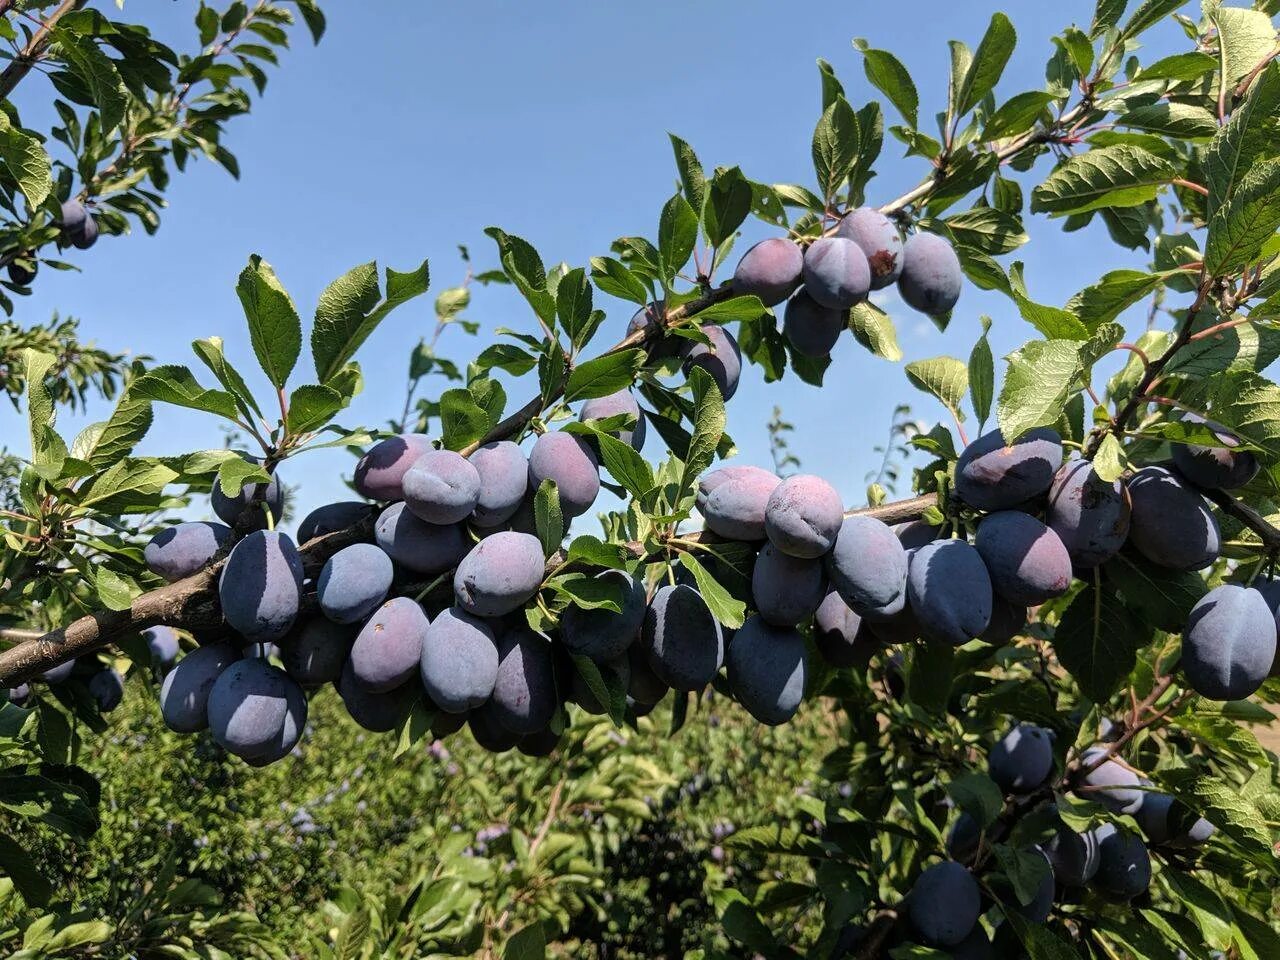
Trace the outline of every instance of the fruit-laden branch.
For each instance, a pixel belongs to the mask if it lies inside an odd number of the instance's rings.
[[[30,71],[50,42],[50,34],[59,19],[68,13],[84,6],[87,0],[63,0],[36,31],[23,49],[0,74],[0,99],[8,99],[13,90]]]

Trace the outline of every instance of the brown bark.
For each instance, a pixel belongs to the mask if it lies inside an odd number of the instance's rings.
[[[36,31],[18,56],[10,62],[0,75],[0,99],[8,99],[14,89],[29,72],[42,54],[50,41],[50,34],[57,21],[70,12],[83,6],[88,0],[63,0]]]

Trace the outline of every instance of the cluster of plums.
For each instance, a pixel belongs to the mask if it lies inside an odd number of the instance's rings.
[[[62,203],[58,224],[61,231],[60,243],[82,249],[87,249],[93,246],[99,236],[99,227],[94,217],[80,201],[73,198]],[[14,285],[25,286],[34,281],[38,268],[38,262],[33,252],[28,251],[18,255],[5,266],[9,279]]]
[[[735,294],[754,295],[770,308],[785,301],[784,332],[795,351],[816,358],[828,356],[847,324],[848,310],[867,299],[871,292],[896,283],[901,297],[910,307],[933,316],[948,314],[959,299],[963,277],[960,262],[950,242],[936,234],[917,232],[904,241],[896,223],[872,207],[860,207],[844,215],[831,236],[820,237],[805,248],[787,238],[772,238],[752,246],[739,261],[732,281]]]

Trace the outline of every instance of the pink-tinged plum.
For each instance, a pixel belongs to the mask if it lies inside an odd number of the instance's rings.
[[[161,625],[148,628],[142,631],[142,635],[147,644],[152,665],[158,669],[167,670],[176,661],[180,648],[179,635],[170,627]]]
[[[1028,622],[1028,611],[1026,606],[1015,604],[997,594],[993,598],[991,617],[987,628],[979,637],[983,642],[997,646],[1004,646],[1024,631]]]
[[[905,241],[902,256],[902,267],[898,282],[899,293],[907,304],[918,311],[934,316],[946,314],[953,309],[960,296],[963,278],[960,262],[953,247],[946,239],[932,233],[916,233]]]
[[[1024,606],[1035,606],[1066,592],[1072,582],[1072,568],[1070,556],[1056,533],[1032,516],[1018,511],[1001,511],[989,515],[979,523],[974,545],[987,567],[994,590],[1006,600]]]
[[[491,706],[498,721],[513,734],[531,735],[546,727],[556,710],[558,703],[551,643],[547,637],[538,635],[527,627],[518,626],[503,634],[498,646],[499,662],[492,694]]]
[[[351,649],[350,660],[355,681],[373,693],[383,693],[402,685],[412,678],[422,659],[425,639],[431,623],[419,604],[410,597],[396,597],[383,604],[360,630]]]
[[[736,632],[727,652],[727,671],[730,688],[735,698],[757,721],[774,726],[787,722],[796,713],[804,696],[808,670],[808,654],[804,639],[794,627],[781,627],[772,625],[754,615]]]
[[[1055,880],[1063,886],[1082,887],[1089,883],[1097,873],[1100,860],[1097,838],[1093,830],[1078,833],[1064,824],[1060,826],[1056,834],[1041,846],[1051,865]]]
[[[209,522],[184,522],[165,529],[152,538],[144,550],[144,559],[149,571],[172,583],[196,573],[208,564],[231,541],[232,529],[224,524]]]
[[[1062,462],[1063,453],[1060,436],[1051,428],[1036,428],[1024,434],[1012,445],[1007,445],[998,429],[983,435],[968,445],[958,458],[955,469],[955,493],[968,505],[984,511],[994,511],[1014,508],[1048,491]]]
[[[964,866],[954,861],[944,861],[927,868],[917,879],[906,900],[907,916],[912,927],[926,944],[938,947],[950,947],[958,945],[968,937],[977,924],[981,910],[981,894],[977,882]]]
[[[335,623],[326,618],[313,616],[306,619],[280,642],[280,658],[285,671],[303,687],[313,687],[339,680],[359,629],[354,625]]]
[[[821,560],[796,558],[783,553],[769,543],[760,552],[752,573],[752,595],[758,614],[770,623],[779,626],[794,626],[815,613],[827,594],[827,577]]]
[[[375,693],[368,690],[357,681],[349,659],[342,669],[336,688],[351,718],[361,727],[371,732],[379,733],[390,732],[400,726],[421,694],[420,685],[408,683],[383,693]]]
[[[258,484],[249,483],[242,487],[238,495],[231,497],[224,494],[220,482],[215,481],[211,493],[211,506],[217,517],[225,523],[234,527],[239,519],[254,501]],[[265,490],[261,502],[254,504],[250,517],[254,529],[264,529],[267,525],[266,513],[263,507],[270,511],[274,523],[278,524],[283,516],[284,506],[284,491],[277,476],[273,475]]]
[[[113,711],[122,701],[124,690],[124,678],[113,668],[107,667],[93,674],[88,681],[88,691],[96,703],[100,713],[107,713]]]
[[[613,436],[639,450],[643,447],[646,433],[645,418],[633,393],[626,387],[611,394],[587,400],[581,408],[579,416],[580,421],[602,420],[621,415],[628,415],[636,418],[635,425],[630,428],[622,428],[613,432]]]
[[[864,516],[851,516],[843,519],[833,549],[826,559],[826,568],[832,585],[855,612],[871,620],[885,620],[902,611],[906,601],[906,583],[908,571],[908,555],[892,529],[877,519]]]
[[[698,691],[710,682],[723,664],[724,654],[724,641],[721,627],[698,591],[686,585],[665,585],[656,592],[646,612],[642,630],[642,640],[649,653],[649,660],[655,674],[670,687],[684,691]]]
[[[705,344],[686,340],[683,369],[686,378],[694,367],[701,367],[715,380],[724,401],[729,401],[736,392],[741,374],[741,354],[739,346],[733,335],[723,327],[715,325],[702,325],[701,330],[710,342]]]
[[[1140,808],[1145,796],[1140,776],[1115,757],[1109,757],[1080,777],[1075,791],[1082,798],[1100,803],[1117,813],[1133,814]],[[1087,770],[1105,756],[1107,748],[1096,746],[1086,750],[1081,757],[1082,768]]]
[[[828,553],[835,543],[843,521],[843,503],[838,493],[829,483],[817,476],[800,474],[786,478],[775,487],[766,503],[765,514],[766,536],[775,547],[792,556],[805,559],[816,559]]]
[[[249,642],[270,643],[284,636],[292,626],[298,613],[303,580],[303,565],[299,554],[290,537],[275,531],[255,531],[236,544],[227,559],[219,581],[219,596],[225,622]]]
[[[239,660],[226,668],[214,683],[208,698],[209,727],[215,741],[230,753],[244,759],[275,758],[284,743],[291,739],[295,741],[300,730],[295,718],[297,699],[301,699],[305,709],[305,696],[298,685],[280,669],[259,658]]]
[[[781,481],[775,474],[765,469],[750,465],[739,465],[735,464],[718,468],[703,474],[699,481],[695,499],[699,511],[704,511],[706,503],[711,494],[721,485],[734,481],[753,479],[770,484],[770,490]]]
[[[1121,901],[1129,901],[1146,892],[1150,884],[1151,874],[1150,857],[1145,844],[1136,834],[1107,822],[1094,829],[1099,851],[1099,867],[1093,883],[1104,892]]]
[[[402,434],[378,442],[357,463],[354,475],[354,484],[358,493],[370,499],[380,501],[401,501],[404,497],[402,483],[404,475],[420,457],[433,449],[430,439],[425,434]]]
[[[802,272],[805,290],[814,301],[820,305],[835,310],[847,310],[866,299],[871,289],[871,275],[867,257],[855,242],[844,237],[834,236],[815,240],[804,253]]]
[[[508,730],[500,721],[492,703],[486,703],[468,714],[467,724],[477,744],[490,753],[504,753],[516,748],[523,735]]]
[[[1053,768],[1053,743],[1048,731],[1035,725],[1019,724],[1007,733],[993,746],[988,755],[988,772],[992,780],[1006,793],[1028,793],[1040,786],[1047,779]]]
[[[165,677],[161,687],[160,706],[163,720],[170,729],[179,733],[192,733],[208,727],[207,705],[210,690],[217,679],[226,668],[240,659],[240,652],[228,643],[218,643],[200,647],[184,656]]]
[[[481,481],[477,468],[459,453],[449,450],[433,450],[424,454],[406,471],[401,480],[404,499],[409,509],[422,520],[439,525],[459,523],[471,515],[479,500]]]
[[[599,464],[594,452],[583,437],[556,431],[542,434],[534,444],[529,457],[528,475],[529,489],[536,491],[546,479],[556,481],[562,512],[566,520],[582,515],[590,509],[598,495],[600,487]]]
[[[726,467],[704,477],[699,507],[706,528],[726,539],[749,541],[763,540],[766,536],[766,510],[770,497],[781,481],[772,473],[753,467]],[[730,477],[717,477],[730,470],[739,471]]]
[[[880,641],[871,631],[870,625],[851,609],[836,590],[831,589],[815,613],[813,635],[816,648],[827,663],[835,667],[865,669],[869,664],[871,656],[881,645]]]
[[[654,670],[645,644],[635,643],[628,648],[629,677],[628,694],[629,701],[650,709],[662,700],[670,688]]]
[[[1216,519],[1201,496],[1174,472],[1162,467],[1144,467],[1127,482],[1132,505],[1129,540],[1142,555],[1156,565],[1184,571],[1205,569],[1216,560],[1221,550],[1221,533]]]
[[[409,511],[404,503],[397,503],[388,507],[380,514],[375,526],[375,538],[377,545],[397,564],[415,573],[434,576],[455,567],[468,552],[469,544],[464,528],[459,525],[442,526],[426,523]]]
[[[1055,477],[1050,491],[1046,518],[1048,526],[1058,535],[1076,568],[1091,569],[1103,563],[1118,553],[1129,535],[1131,510],[1130,497],[1124,484],[1118,480],[1107,484],[1097,476],[1090,462],[1079,460],[1064,464]]]
[[[422,646],[420,666],[423,685],[434,703],[442,710],[449,713],[463,713],[485,704],[494,691],[500,662],[499,650],[492,623],[454,606],[440,613],[428,629]]]
[[[538,758],[551,755],[560,744],[562,735],[548,728],[522,737],[515,747],[522,754],[529,757]]]
[[[620,613],[602,608],[584,608],[573,605],[566,608],[561,617],[561,632],[564,645],[571,652],[587,656],[599,663],[613,660],[625,652],[639,635],[646,607],[646,597],[644,585],[623,570],[607,570],[597,575],[596,579],[618,585],[623,591]]]
[[[908,601],[924,636],[928,639],[958,646],[980,636],[988,627],[992,611],[993,591],[987,569],[976,549],[959,539],[933,542],[913,552],[910,558],[907,582]]]
[[[897,281],[903,269],[904,255],[904,244],[897,227],[889,218],[876,209],[864,206],[851,211],[840,221],[835,235],[852,241],[861,249],[868,262],[871,278],[871,289],[876,290],[886,287]]]
[[[326,561],[317,580],[317,596],[323,615],[337,624],[352,624],[364,619],[382,603],[391,587],[394,574],[392,561],[377,545],[359,542],[340,550]]]
[[[485,617],[501,617],[520,608],[537,593],[542,583],[545,565],[541,542],[534,535],[505,531],[492,534],[477,543],[457,566],[453,582],[455,598],[458,605],[470,613]]]
[[[497,527],[507,522],[516,512],[525,498],[528,488],[528,462],[520,448],[513,441],[494,441],[481,446],[468,457],[480,477],[479,496],[470,520],[477,526],[485,528]]]
[[[1257,473],[1260,465],[1252,452],[1238,449],[1240,443],[1239,438],[1222,425],[1191,413],[1183,413],[1182,420],[1190,424],[1203,425],[1213,433],[1222,446],[1206,446],[1195,444],[1172,444],[1172,463],[1186,480],[1202,488],[1228,490],[1245,486]]]
[[[790,297],[785,308],[783,332],[795,351],[805,356],[819,358],[828,356],[837,343],[846,326],[848,312],[821,306],[802,288]]]
[[[1243,699],[1254,693],[1268,677],[1277,653],[1277,634],[1275,617],[1263,596],[1258,590],[1236,584],[1223,584],[1213,589],[1193,606],[1183,637],[1181,665],[1188,684],[1199,694],[1211,700],[1222,701]]]
[[[799,286],[804,260],[804,254],[798,245],[786,238],[770,238],[755,244],[741,258],[734,273],[733,282],[734,293],[739,296],[755,295],[767,306],[772,307],[786,299]]]
[[[315,509],[299,524],[297,534],[299,544],[304,544],[313,539],[356,525],[375,513],[376,509],[372,504],[362,501],[344,501],[324,505]]]

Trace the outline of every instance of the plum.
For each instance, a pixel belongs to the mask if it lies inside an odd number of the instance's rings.
[[[1028,611],[1025,606],[1017,605],[997,594],[993,596],[992,612],[987,628],[978,636],[983,642],[997,646],[1003,646],[1011,641],[1024,630],[1028,622]]]
[[[1016,511],[1001,511],[987,515],[979,524],[975,540],[975,547],[986,565],[994,590],[1009,602],[1024,606],[1035,606],[1066,592],[1072,581],[1071,560],[1064,545],[1052,530],[1030,515]]]
[[[98,238],[100,230],[96,219],[91,213],[86,216],[84,224],[78,232],[70,237],[72,245],[81,250],[92,248]]]
[[[828,356],[836,345],[847,324],[848,312],[819,305],[810,295],[804,287],[790,297],[785,308],[783,332],[794,350],[807,357],[820,358]]]
[[[545,479],[556,481],[562,513],[566,521],[588,511],[598,495],[600,487],[599,466],[595,453],[583,437],[559,431],[543,433],[535,442],[529,456],[528,475],[529,489],[536,491]]]
[[[537,593],[543,581],[545,566],[542,545],[536,536],[510,531],[502,531],[487,536],[472,548],[457,566],[453,581],[455,600],[462,609],[479,616],[492,617],[503,616],[521,607]]]
[[[354,487],[360,495],[376,501],[399,501],[403,499],[402,481],[405,474],[421,456],[434,449],[426,434],[406,433],[379,441],[358,461],[354,475]]]
[[[237,543],[228,556],[219,581],[219,596],[225,622],[249,642],[270,643],[284,636],[292,626],[298,612],[303,579],[302,560],[291,539],[278,531],[254,531]]]
[[[653,672],[670,687],[684,691],[697,691],[711,681],[722,665],[724,656],[724,641],[721,627],[699,592],[690,586],[678,584],[663,586],[656,592],[647,608],[642,628],[642,640],[648,651]]]
[[[420,666],[423,684],[432,700],[442,710],[449,713],[462,713],[480,706],[489,699],[494,690],[500,662],[499,649],[491,623],[459,607],[452,607],[440,613],[428,629],[422,646]]]
[[[465,530],[460,524],[442,526],[426,523],[409,511],[404,503],[396,503],[385,509],[379,516],[375,526],[375,539],[378,547],[397,564],[415,573],[434,576],[456,566],[470,549]]]
[[[835,235],[852,241],[859,247],[868,261],[872,290],[882,289],[897,281],[903,269],[904,254],[904,244],[897,227],[888,217],[874,208],[863,206],[847,213],[840,221]]]
[[[504,633],[498,645],[499,661],[492,694],[491,706],[498,722],[513,733],[529,736],[546,727],[556,710],[558,703],[551,644],[548,638],[537,634],[527,627],[518,626]]]
[[[945,842],[946,851],[951,858],[958,861],[970,860],[980,849],[984,838],[984,830],[972,816],[962,811],[948,832]]]
[[[894,524],[891,528],[906,551],[921,547],[938,539],[942,531],[942,527],[932,525],[923,519]]]
[[[350,661],[354,678],[364,688],[375,693],[384,693],[407,682],[419,667],[430,623],[421,606],[411,597],[396,597],[383,603],[360,630],[350,651]]]
[[[290,740],[295,742],[300,731],[297,721],[297,703],[301,699],[305,716],[305,696],[298,685],[279,668],[260,658],[238,660],[223,670],[209,691],[208,702],[209,727],[214,740],[228,752],[245,759],[277,758],[283,745]]]
[[[150,655],[152,665],[157,668],[167,670],[177,658],[180,646],[179,636],[173,628],[161,625],[148,628],[142,631],[142,635],[147,645]]]
[[[34,279],[38,270],[38,263],[31,252],[27,252],[7,265],[7,271],[10,281],[17,286],[28,286]]]
[[[701,330],[710,342],[705,344],[685,340],[683,371],[687,378],[694,367],[700,367],[710,374],[717,385],[724,401],[729,401],[736,392],[741,372],[741,352],[737,341],[729,331],[718,325],[702,325]]]
[[[248,519],[253,529],[263,529],[267,527],[266,511],[270,512],[274,524],[278,524],[283,516],[285,492],[277,476],[273,474],[260,499],[255,497],[260,484],[249,483],[243,486],[236,496],[229,496],[224,493],[220,482],[215,481],[211,493],[211,505],[214,512],[224,523],[234,527],[242,515],[252,506]],[[256,458],[245,456],[246,461],[258,463]]]
[[[898,614],[905,605],[908,556],[899,539],[887,525],[875,518],[855,515],[843,519],[832,550],[826,559],[826,568],[832,585],[851,608],[860,615],[871,620],[884,620]]]
[[[1122,481],[1104,482],[1096,474],[1090,461],[1080,460],[1064,464],[1055,476],[1049,495],[1046,524],[1058,535],[1076,568],[1092,569],[1117,554],[1129,535],[1131,507],[1128,491]]]
[[[1098,839],[1092,830],[1079,834],[1064,824],[1041,847],[1052,867],[1055,880],[1063,886],[1081,887],[1090,882],[1096,874],[1099,866]]]
[[[42,672],[40,676],[42,681],[51,686],[64,683],[70,679],[75,669],[76,661],[72,659],[48,669]]]
[[[1098,802],[1118,813],[1134,814],[1141,806],[1145,797],[1140,776],[1115,757],[1108,757],[1093,769],[1089,769],[1107,754],[1107,748],[1095,746],[1088,749],[1081,756],[1081,768],[1089,771],[1078,777],[1076,792],[1085,799]]]
[[[777,476],[761,469],[752,467],[725,467],[706,476],[700,485],[699,506],[706,528],[727,539],[750,541],[763,540],[766,535],[765,514],[770,497],[781,481]],[[731,470],[736,472],[731,476],[721,476]]]
[[[232,531],[226,524],[210,522],[185,522],[166,528],[154,536],[144,549],[144,560],[149,570],[169,582],[180,580],[201,570],[231,541]]]
[[[1189,686],[1202,696],[1219,701],[1244,699],[1256,691],[1267,677],[1276,658],[1277,634],[1275,616],[1259,590],[1229,583],[1214,588],[1194,605],[1183,633],[1182,668]]]
[[[1048,491],[1062,462],[1063,453],[1060,436],[1051,428],[1038,428],[1027,432],[1011,445],[1006,445],[1001,432],[997,429],[983,435],[968,445],[960,455],[955,466],[955,494],[971,507],[986,511],[994,511],[1014,508]]]
[[[633,643],[627,650],[629,682],[628,689],[628,701],[650,708],[659,703],[669,690],[668,686],[654,670],[646,646],[640,643]]]
[[[1182,421],[1196,425],[1203,425],[1213,433],[1221,445],[1213,446],[1173,443],[1172,448],[1173,464],[1182,476],[1196,486],[1209,489],[1229,490],[1245,486],[1259,471],[1258,459],[1250,451],[1237,449],[1241,441],[1224,426],[1189,412],[1182,415]]]
[[[573,605],[566,608],[561,616],[561,630],[564,646],[572,652],[588,656],[598,663],[611,661],[626,651],[638,635],[644,618],[646,599],[644,585],[623,570],[608,570],[596,575],[596,579],[617,584],[623,591],[620,613],[601,608],[584,608]]]
[[[1166,468],[1153,466],[1140,469],[1127,483],[1132,506],[1129,540],[1142,555],[1156,565],[1183,571],[1204,569],[1216,561],[1221,549],[1221,534],[1217,521],[1201,496],[1174,472]]]
[[[517,750],[523,755],[536,758],[549,756],[560,744],[562,736],[548,727],[531,734],[523,736],[516,745]]]
[[[774,726],[787,722],[796,713],[804,696],[808,669],[808,655],[804,639],[794,627],[780,627],[768,623],[758,616],[751,616],[735,634],[726,655],[729,686],[736,700],[759,722]]]
[[[1048,730],[1031,724],[1019,724],[1007,733],[993,746],[988,755],[988,772],[992,780],[1006,793],[1029,793],[1045,782],[1053,768],[1053,744]]]
[[[317,581],[317,597],[324,616],[337,624],[352,624],[364,619],[384,601],[391,587],[394,574],[392,561],[377,545],[365,543],[357,543],[338,551],[325,562]]]
[[[935,234],[917,233],[907,239],[903,247],[901,272],[898,278],[898,290],[904,301],[912,308],[929,315],[938,316],[950,312],[958,301],[962,286],[963,274],[958,256],[949,241]]]
[[[1214,825],[1168,794],[1149,792],[1144,796],[1142,804],[1135,814],[1135,819],[1150,843],[1180,847],[1189,847],[1204,844],[1216,831]]]
[[[794,626],[812,615],[822,603],[827,591],[827,577],[821,560],[796,558],[783,553],[768,542],[760,552],[752,573],[752,596],[759,615],[774,625],[783,626]]]
[[[401,481],[404,500],[409,509],[422,520],[439,525],[458,523],[468,518],[479,503],[481,480],[476,466],[457,452],[450,450],[431,450],[420,456],[404,474]]]
[[[290,634],[280,642],[280,656],[285,671],[301,685],[309,687],[337,681],[347,661],[358,630],[354,625],[335,623],[326,618],[313,616],[296,626]]]
[[[469,458],[480,478],[480,488],[477,503],[470,519],[476,526],[488,528],[503,525],[515,514],[524,500],[528,487],[528,462],[518,445],[511,441],[496,441],[484,444],[471,454]]]
[[[836,310],[847,310],[866,299],[871,289],[871,274],[867,257],[854,241],[840,236],[816,239],[804,253],[802,274],[805,289],[810,297],[821,306]]]
[[[770,471],[756,466],[733,464],[709,471],[700,477],[694,501],[700,512],[704,511],[708,498],[719,487],[730,482],[753,479],[770,484],[770,491],[781,479]],[[763,514],[761,514],[761,523],[763,523]],[[764,538],[762,533],[760,539]]]
[[[403,723],[421,694],[421,687],[413,683],[407,683],[383,693],[375,693],[368,690],[356,680],[352,665],[349,659],[342,669],[336,688],[349,714],[358,725],[371,732],[381,733],[393,731]]]
[[[468,714],[467,724],[477,744],[490,753],[504,753],[516,747],[523,736],[511,731],[502,725],[492,703],[487,703]]]
[[[863,670],[868,666],[871,656],[880,646],[880,642],[871,631],[871,626],[852,610],[836,590],[831,589],[814,614],[813,638],[818,652],[828,664],[840,668],[855,667]]]
[[[240,659],[240,652],[229,643],[217,643],[200,647],[184,656],[165,677],[160,691],[160,707],[163,720],[170,729],[180,733],[192,733],[208,727],[207,705],[209,693],[215,681],[228,666]]]
[[[297,528],[298,544],[304,544],[313,539],[356,525],[372,515],[375,509],[372,504],[362,501],[344,501],[327,504],[317,508],[307,515]]]
[[[817,476],[800,474],[786,478],[773,489],[765,508],[765,530],[770,542],[778,549],[794,557],[816,560],[830,551],[843,522],[843,503],[838,493],[829,483]]]
[[[579,416],[580,421],[602,420],[621,415],[629,415],[636,418],[635,426],[629,428],[622,428],[613,432],[613,436],[630,445],[637,451],[643,447],[646,433],[645,418],[633,393],[627,388],[623,388],[611,394],[587,400],[581,408]]]
[[[907,581],[908,601],[925,638],[958,646],[981,635],[989,626],[993,603],[993,590],[987,569],[976,549],[959,539],[934,542],[913,552],[910,559]]]
[[[61,229],[63,241],[81,249],[87,249],[93,245],[99,234],[97,222],[81,202],[73,198],[62,202],[58,223]]]
[[[956,946],[966,939],[977,925],[981,909],[981,894],[977,882],[964,866],[954,861],[943,861],[929,867],[920,874],[907,897],[906,910],[909,922],[922,939],[931,946],[944,947]]]
[[[21,707],[25,706],[29,701],[31,694],[30,685],[23,683],[11,688],[0,688],[0,707],[5,702]]]
[[[786,238],[770,238],[756,244],[747,250],[738,263],[733,278],[734,294],[740,296],[755,295],[767,306],[772,307],[786,299],[799,284],[804,261],[804,254],[798,245]]]
[[[87,684],[89,693],[95,701],[100,712],[107,713],[115,709],[120,703],[123,697],[124,689],[124,679],[113,667],[106,667],[91,675]]]
[[[1094,829],[1099,852],[1099,866],[1094,882],[1097,887],[1119,900],[1128,901],[1146,892],[1150,884],[1151,874],[1150,857],[1145,844],[1136,834],[1107,822]]]

